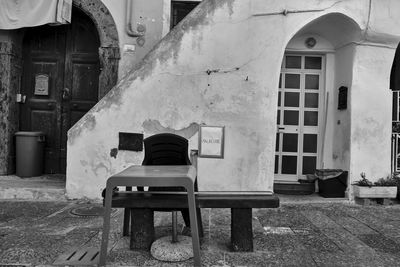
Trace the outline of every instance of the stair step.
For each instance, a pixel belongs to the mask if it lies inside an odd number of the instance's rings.
[[[304,195],[313,194],[315,191],[315,184],[313,183],[292,183],[294,184],[286,183],[274,183],[274,193],[280,194],[297,195]]]
[[[65,175],[46,175],[38,177],[26,178],[21,178],[17,176],[13,175],[7,176],[0,176],[0,199],[26,200],[49,201],[66,201],[65,190]]]

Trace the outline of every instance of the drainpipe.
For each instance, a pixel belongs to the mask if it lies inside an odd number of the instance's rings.
[[[140,37],[144,36],[145,28],[145,26],[140,24],[139,26],[138,24],[138,31],[133,30],[132,27],[132,2],[135,0],[126,0],[126,33],[131,37]]]

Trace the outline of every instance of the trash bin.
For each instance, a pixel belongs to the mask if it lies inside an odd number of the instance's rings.
[[[340,198],[345,197],[345,191],[347,187],[347,180],[348,172],[340,169],[318,169],[315,171],[315,175],[318,179],[318,183],[319,193],[322,197],[329,198]]]
[[[16,175],[21,177],[25,177],[40,176],[43,172],[44,151],[45,139],[45,134],[42,132],[26,132],[21,131],[15,133],[16,139]]]

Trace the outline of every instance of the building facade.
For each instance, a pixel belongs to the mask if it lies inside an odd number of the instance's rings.
[[[93,0],[89,1],[74,1],[70,26],[44,26],[0,31],[1,68],[6,70],[2,76],[2,136],[0,168],[3,173],[13,172],[13,134],[18,130],[42,130],[49,136],[46,151],[46,172],[66,172],[68,197],[73,198],[99,198],[108,177],[132,164],[141,164],[144,152],[121,149],[120,133],[137,133],[146,136],[161,132],[172,132],[190,139],[190,149],[198,149],[198,125],[225,126],[224,158],[198,158],[198,189],[208,191],[273,191],[273,183],[293,183],[320,168],[349,170],[349,184],[359,179],[359,173],[365,172],[372,181],[391,173],[392,92],[389,88],[390,74],[396,48],[400,38],[400,18],[395,16],[400,4],[395,0],[305,1],[221,0],[190,1]],[[35,94],[36,82],[40,75],[48,75],[49,95]],[[172,26],[192,8],[192,12],[171,30]],[[18,94],[28,97],[24,103],[15,101]],[[348,198],[353,194],[348,186]]]

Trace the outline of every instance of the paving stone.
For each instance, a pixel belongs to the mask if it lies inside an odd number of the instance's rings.
[[[47,216],[60,209],[68,205],[68,202],[39,202],[17,201],[0,201],[0,226],[11,221],[13,225],[20,223],[26,223],[26,219],[31,222]]]
[[[354,257],[362,264],[370,266],[369,264],[373,264],[372,266],[382,266],[382,262],[378,254],[371,248],[349,232],[320,211],[315,212],[313,211],[303,211],[302,213],[311,221],[312,221],[314,225],[318,227],[323,234],[337,244],[340,249],[348,256]]]
[[[202,217],[205,235],[201,247],[202,262],[204,266],[361,266],[399,266],[400,258],[400,205],[384,206],[365,206],[336,203],[308,204],[283,204],[279,209],[261,209],[253,211],[254,252],[244,253],[230,251],[230,209],[202,209]],[[41,266],[50,266],[59,255],[75,247],[86,246],[95,248],[100,246],[102,230],[102,217],[84,217],[74,216],[69,213],[70,208],[83,203],[77,202],[54,203],[48,202],[24,202],[6,201],[0,203],[0,264],[20,263]],[[109,266],[193,266],[193,259],[178,263],[163,263],[153,258],[148,251],[129,251],[129,237],[122,237],[122,208],[111,220],[110,238],[108,260]],[[171,235],[170,212],[156,212],[155,218],[156,226],[156,236]],[[183,220],[178,216],[179,227],[183,227]]]
[[[332,209],[328,210],[325,210],[324,213],[325,214],[333,221],[337,224],[341,226],[345,229],[351,233],[355,235],[370,234],[377,234],[376,230],[361,222],[358,218],[351,215],[349,215],[337,209]]]
[[[384,264],[384,266],[399,266],[400,260],[400,256],[397,252],[396,254],[382,252],[378,252],[378,253]]]
[[[400,244],[391,239],[386,237],[387,236],[382,236],[382,234],[377,233],[375,234],[367,234],[358,236],[359,239],[365,244],[371,248],[372,248],[378,252],[382,252],[388,254],[396,254],[400,255]]]
[[[209,231],[211,232],[206,231],[201,246],[201,248],[209,251],[216,250],[224,252],[229,252],[231,251],[230,242],[230,229],[231,228],[222,226],[223,227],[212,227]]]
[[[333,253],[340,251],[340,249],[335,242],[328,238],[320,231],[315,229],[310,232],[302,234],[297,233],[298,238],[300,243],[306,247],[310,252],[311,253],[319,253],[323,252],[324,253],[328,252]]]

